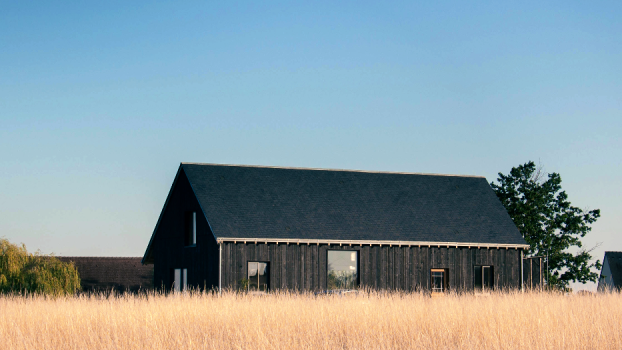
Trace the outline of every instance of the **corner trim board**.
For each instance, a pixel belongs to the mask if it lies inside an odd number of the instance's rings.
[[[219,294],[223,293],[222,292],[222,242],[219,242]]]

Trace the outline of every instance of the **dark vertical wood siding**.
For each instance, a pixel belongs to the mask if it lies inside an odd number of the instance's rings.
[[[532,289],[538,289],[543,287],[545,270],[542,257],[528,257],[523,260],[523,270],[525,287]]]
[[[188,269],[188,284],[193,287],[211,289],[218,287],[218,267],[219,257],[218,246],[207,221],[203,215],[200,206],[182,169],[179,174],[176,182],[173,187],[167,204],[163,211],[153,242],[154,256],[154,288],[170,289],[173,283],[170,272],[172,268]],[[197,212],[196,218],[197,244],[193,247],[185,247],[184,242],[184,217],[186,212]]]
[[[223,242],[223,288],[239,289],[242,285],[242,280],[247,277],[247,262],[252,261],[265,261],[270,263],[270,289],[275,290],[289,289],[318,291],[326,289],[327,270],[327,250],[352,250],[358,252],[359,262],[359,282],[361,287],[367,287],[373,289],[411,291],[430,288],[430,270],[436,268],[447,269],[449,288],[455,290],[473,290],[473,265],[488,265],[493,266],[495,288],[501,289],[520,288],[520,250],[470,247],[404,246],[355,245],[349,246],[314,244],[257,243],[248,241],[246,242]]]

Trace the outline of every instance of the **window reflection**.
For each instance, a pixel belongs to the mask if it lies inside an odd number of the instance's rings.
[[[258,263],[256,262],[249,262],[248,265],[248,289],[251,290],[257,290],[258,288],[258,276],[257,278]]]
[[[327,289],[331,290],[348,289],[355,289],[358,285],[358,273],[357,269],[358,265],[358,256],[357,251],[339,251],[329,250],[327,253]]]
[[[251,291],[268,291],[269,287],[269,271],[267,262],[248,262],[248,289]]]

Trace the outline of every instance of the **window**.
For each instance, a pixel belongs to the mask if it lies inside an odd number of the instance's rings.
[[[431,280],[430,278],[431,285],[431,289],[433,293],[441,293],[447,290],[448,269],[431,269]]]
[[[182,272],[182,290],[187,290],[187,269],[183,269]]]
[[[358,267],[358,251],[328,250],[327,253],[327,290],[355,289],[358,285],[358,275],[357,271]]]
[[[494,283],[493,276],[494,278],[493,270],[493,266],[474,266],[474,286],[475,290],[493,289]]]
[[[187,290],[188,285],[187,280],[187,269],[182,269],[176,268],[178,269],[172,269],[173,291],[183,291]]]
[[[269,287],[269,264],[266,262],[248,262],[248,287],[249,291],[268,291]]]
[[[184,243],[185,246],[192,246],[196,244],[196,212],[185,212]]]

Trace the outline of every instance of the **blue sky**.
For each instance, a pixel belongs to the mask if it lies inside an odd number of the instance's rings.
[[[490,180],[529,160],[540,161],[547,171],[560,173],[572,203],[582,208],[600,208],[603,215],[585,241],[587,247],[602,242],[593,254],[601,260],[604,250],[621,250],[622,95],[622,2],[524,2],[517,4],[490,2],[377,3],[373,2],[258,3],[229,1],[217,4],[196,2],[15,3],[0,3],[0,235],[34,250],[62,255],[142,256],[180,161],[484,175]]]

